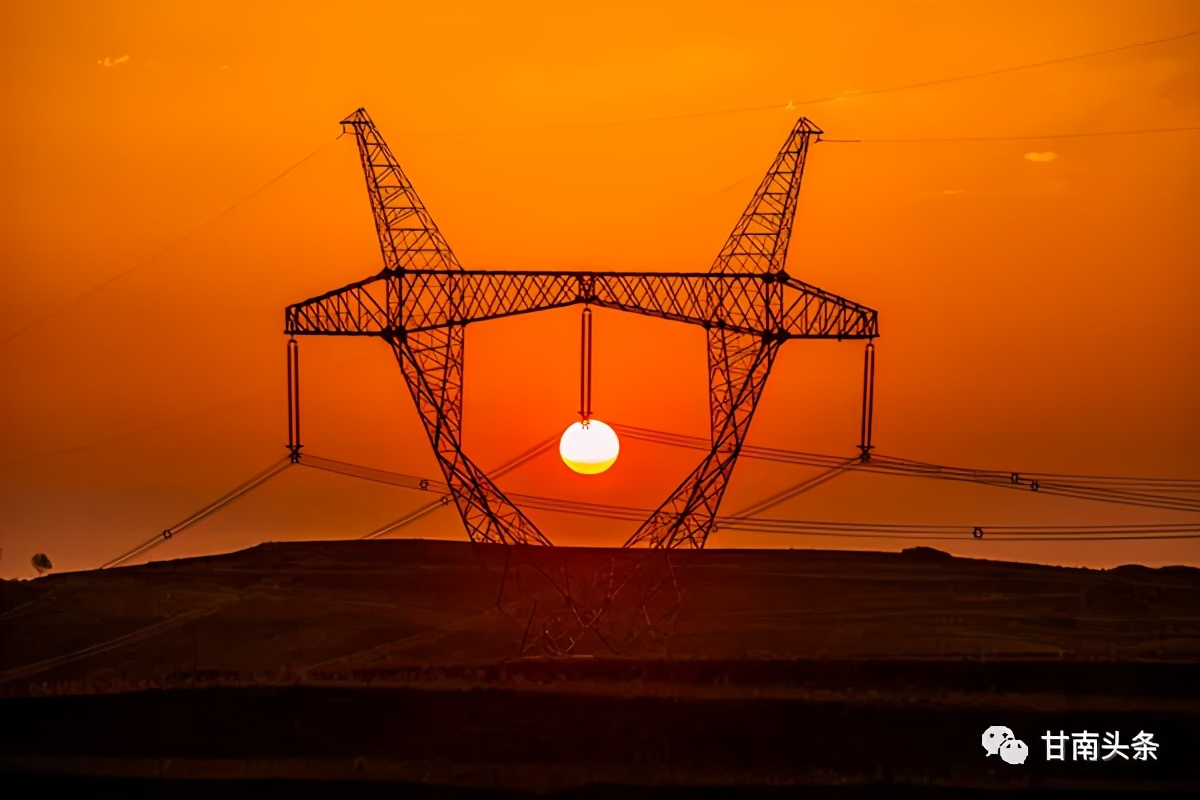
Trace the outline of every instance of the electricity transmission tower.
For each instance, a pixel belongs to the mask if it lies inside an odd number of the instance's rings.
[[[864,381],[863,459],[870,455],[869,397],[873,392],[873,351],[869,342],[879,334],[876,311],[792,278],[784,268],[804,165],[811,141],[822,132],[803,117],[795,125],[708,273],[662,272],[475,271],[463,269],[366,111],[360,108],[340,123],[356,138],[385,267],[376,275],[286,308],[286,334],[380,336],[391,346],[471,541],[520,544],[552,543],[464,452],[461,443],[465,331],[470,323],[572,305],[597,306],[702,326],[707,331],[711,449],[685,479],[625,543],[660,548],[702,548],[714,525],[720,504],[780,346],[789,339],[868,339]],[[289,341],[289,390],[290,444],[294,460],[299,460],[298,363],[293,339]]]

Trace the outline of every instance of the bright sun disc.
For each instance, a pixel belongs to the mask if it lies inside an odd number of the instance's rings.
[[[590,419],[586,428],[582,422],[576,422],[567,428],[560,440],[560,454],[564,462],[569,468],[578,473],[588,475],[601,473],[610,468],[616,460],[619,453],[619,443],[617,435],[610,426],[596,419]]]

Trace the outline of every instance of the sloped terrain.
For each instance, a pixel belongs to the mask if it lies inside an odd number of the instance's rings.
[[[1200,751],[1200,708],[1193,685],[1200,663],[1200,571],[1191,568],[1088,570],[957,559],[922,548],[900,554],[800,551],[658,552],[562,548],[552,551],[424,540],[261,545],[241,553],[0,584],[0,717],[4,718],[2,769],[23,780],[56,781],[62,792],[102,785],[132,795],[167,780],[181,797],[202,786],[296,797],[455,791],[527,792],[649,791],[708,786],[739,793],[842,787],[905,787],[939,791],[982,789],[1189,791],[1200,787],[1192,753]],[[1041,733],[1061,730],[1152,731],[1163,748],[1157,761],[1047,762]],[[978,735],[994,723],[1013,727],[1031,747],[1029,763],[1014,766],[983,756]]]

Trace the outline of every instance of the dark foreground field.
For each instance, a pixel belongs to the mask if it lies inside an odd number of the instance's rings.
[[[1091,571],[944,558],[933,552],[894,554],[799,551],[712,551],[671,554],[581,549],[533,551],[441,542],[267,544],[238,554],[0,584],[0,793],[5,796],[326,797],[954,797],[1191,794],[1200,791],[1200,571],[1182,568]],[[1063,762],[1048,760],[1046,733],[1118,733],[1121,745],[1150,733],[1157,758],[1074,760],[1069,740]],[[992,725],[1008,726],[1030,749],[1024,765],[986,756],[979,738]]]

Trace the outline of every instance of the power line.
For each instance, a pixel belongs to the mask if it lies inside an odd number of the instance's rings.
[[[1152,134],[1200,131],[1200,125],[1179,127],[1131,130],[1031,135],[964,137],[900,138],[882,139],[865,138],[861,139],[818,139],[819,142],[828,143],[937,143],[1047,140]]]
[[[1016,538],[990,537],[993,541],[1116,541],[1145,540],[1154,541],[1184,539],[1200,539],[1200,528],[1197,533],[1160,535],[1133,536],[1036,536]],[[933,541],[962,540],[962,536],[898,535],[859,533],[842,533],[799,531],[770,531],[769,534],[788,535],[797,535],[828,538],[902,539],[908,541]]]
[[[847,459],[841,464],[831,467],[815,476],[757,502],[732,515],[734,519],[748,518],[761,513],[766,510],[822,485],[845,473],[861,460],[856,456]]]
[[[238,395],[227,401],[206,406],[188,413],[158,422],[129,429],[109,436],[68,447],[37,452],[21,456],[5,457],[1,460],[9,464],[23,464],[40,459],[72,454],[106,446],[152,432],[177,426],[185,423],[226,412],[242,406],[265,395],[278,392],[278,387],[269,387]],[[332,366],[338,368],[362,361],[371,356],[366,354],[360,354],[336,361]]]
[[[102,565],[102,569],[118,566],[158,546],[211,515],[232,502],[276,476],[294,463],[289,456],[272,465],[267,469],[246,481],[173,526],[156,535],[123,554]]]
[[[852,467],[847,459],[822,474],[730,516],[716,518],[716,528],[748,533],[802,535],[831,538],[865,538],[939,541],[988,538],[993,541],[1087,541],[1200,539],[1200,523],[1167,523],[1076,525],[1008,525],[982,526],[937,524],[858,522],[765,518],[751,516],[830,479]],[[288,456],[168,529],[101,566],[105,568],[122,565],[169,540],[284,471],[291,463],[411,490],[441,493],[441,498],[361,538],[375,540],[450,504],[452,497],[445,482],[309,455],[295,463]],[[545,511],[621,521],[641,521],[652,511],[636,507],[585,502],[525,494],[512,494],[512,499],[527,507]],[[552,436],[502,465],[490,475],[495,478],[515,469],[549,449],[554,440]],[[677,434],[668,434],[662,438],[685,439]]]
[[[71,301],[27,323],[0,340],[0,344],[5,344],[69,309],[90,296],[130,275],[170,251],[193,235],[256,196],[318,153],[341,136],[323,144],[255,190],[186,232],[166,247],[135,265],[106,279],[86,290]],[[1007,136],[900,138],[833,139],[817,138],[818,143],[934,143],[1047,140],[1198,131],[1200,126],[1132,130]],[[495,129],[471,129],[408,131],[405,135],[444,135],[598,127],[714,116],[781,109],[778,104],[772,104],[603,122],[570,123]],[[1169,42],[1193,36],[1200,32],[1191,32],[1181,35],[1084,54],[978,73],[910,84],[853,92],[853,96],[881,94],[967,80],[1077,60]],[[783,109],[791,109],[797,106],[819,104],[841,99],[846,95],[836,95],[823,98],[788,103]],[[710,199],[731,190],[747,180],[749,175],[711,195]]]
[[[1161,477],[1139,477],[1047,472],[1023,471],[1019,473],[1007,473],[1010,477],[1015,474],[1042,480],[1064,479],[1079,482],[1109,482],[1127,484],[1149,484],[1159,486],[1182,486],[1193,492],[1200,491],[1200,479]],[[935,469],[949,469],[949,467],[933,463],[895,457],[889,457],[889,461],[920,467]],[[970,472],[973,474],[1003,477],[1006,473],[998,470],[983,470],[976,468],[952,468]]]
[[[403,135],[464,135],[607,127],[769,111],[790,110],[802,106],[823,104],[853,97],[893,93],[977,79],[1076,61],[1173,42],[1198,35],[1200,30],[1187,33],[1080,54],[967,74],[873,89],[849,92],[798,101],[789,100],[786,105],[774,104],[747,106],[687,113],[630,118],[619,120],[562,123],[502,128],[471,128],[405,131]]]
[[[32,454],[10,458],[5,457],[4,461],[13,464],[24,464],[38,459],[81,452],[133,438],[143,434],[176,426],[194,420],[217,414],[246,404],[269,392],[277,391],[276,387],[257,391],[220,404],[195,411],[191,413],[125,431],[106,437],[70,447],[38,452]]]
[[[752,516],[853,469],[940,479],[959,480],[1021,488],[1018,473],[958,468],[875,455],[868,461],[747,445],[742,452],[749,458],[826,467],[824,472],[733,514],[716,520],[720,530],[852,538],[961,539],[967,536],[997,540],[1045,541],[1080,541],[1200,538],[1200,523],[1172,523],[1077,525],[996,525],[980,526],[933,524],[850,522],[763,518]],[[401,488],[442,494],[440,498],[361,538],[374,539],[385,536],[451,503],[452,496],[445,482],[309,455],[299,462],[303,466]],[[182,521],[102,566],[118,566],[165,542],[270,479],[292,463],[289,456]],[[512,499],[527,507],[545,511],[621,521],[642,521],[651,510],[627,506],[591,503],[525,494],[512,494]],[[705,439],[629,426],[617,426],[625,436],[661,444],[702,449],[711,446]],[[550,437],[490,472],[494,479],[511,472],[550,449],[556,437]],[[1135,497],[1076,494],[1055,490],[1052,483],[1040,492],[1133,505],[1148,505]],[[1200,482],[1185,479],[1066,475],[1095,480],[1172,481],[1195,493]],[[1026,473],[1052,479],[1061,473]],[[996,483],[1001,477],[1009,483]],[[1196,510],[1190,507],[1170,510]]]
[[[836,101],[849,95],[842,94],[789,103],[784,106],[778,104],[760,105],[602,122],[569,123],[494,129],[469,129],[409,131],[405,135],[446,135],[598,127],[695,118],[772,110],[787,110],[803,105],[813,105]],[[266,189],[311,158],[335,140],[330,140],[303,157],[257,189],[188,231],[166,247],[138,264],[112,276],[91,287],[66,304],[25,324],[0,340],[0,344],[5,344],[58,315],[97,292],[137,271]],[[903,91],[1003,74],[1084,59],[1181,40],[1198,35],[1200,30],[1188,33],[1075,55],[998,69],[888,87],[853,92],[848,96],[866,96]],[[892,143],[1017,140],[1070,138],[1189,131],[1200,129],[1195,127],[1031,136],[838,140],[826,139],[821,141],[844,143],[853,142]]]
[[[0,344],[5,344],[73,307],[79,303],[145,267],[172,250],[200,231],[231,212],[270,187],[314,156],[326,147],[336,141],[336,137],[321,145],[248,194],[236,201],[228,207],[188,230],[165,247],[134,265],[92,286],[67,303],[30,321],[0,340]]]
[[[1178,491],[1200,493],[1200,480],[1165,478],[1131,478],[1053,473],[1006,473],[996,470],[979,470],[873,455],[871,461],[747,445],[742,453],[751,458],[826,468],[824,472],[717,521],[719,529],[755,532],[879,538],[960,538],[987,530],[991,539],[1019,539],[1023,541],[1200,538],[1200,525],[1187,523],[1110,524],[1106,525],[1017,525],[975,526],[935,524],[846,522],[761,518],[753,516],[851,470],[1026,488],[1025,482],[1066,477],[1101,482],[1129,481],[1176,485]],[[406,489],[440,493],[442,497],[361,538],[372,539],[383,537],[449,504],[453,498],[445,482],[309,455],[300,462],[304,466]],[[117,566],[157,546],[275,476],[291,463],[289,456],[182,521],[103,566]],[[1052,481],[1032,487],[1038,492],[1131,505],[1189,511],[1200,510],[1200,506],[1189,500],[1178,501],[1184,505],[1162,505],[1169,498],[1108,488],[1081,487]],[[546,511],[625,521],[642,521],[651,511],[629,506],[590,503],[515,493],[511,498],[528,507]],[[623,436],[672,446],[706,449],[712,445],[701,438],[629,426],[617,425]],[[550,449],[556,437],[549,437],[491,472],[495,479],[525,464]]]
[[[967,534],[979,527],[1003,537],[1058,533],[1074,538],[1099,537],[1144,533],[1157,536],[1193,532],[1200,533],[1200,523],[1165,523],[1078,525],[991,525],[983,526],[936,524],[847,522],[762,518],[748,518],[742,513],[720,518],[718,524],[723,528],[784,532],[825,531],[870,531],[891,533],[918,532],[934,532]],[[449,487],[443,482],[345,462],[306,456],[300,464],[323,470],[403,488],[440,493],[447,492]],[[532,508],[551,511],[626,520],[642,520],[651,509],[609,504],[592,503],[527,494],[513,493],[510,498]],[[532,452],[546,449],[541,445]]]
[[[1200,493],[1200,479],[1083,475],[1018,471],[991,470],[957,467],[873,454],[870,460],[854,466],[856,471],[912,474],[918,476],[961,480],[1039,490],[1044,486],[1048,489],[1088,491],[1110,491],[1120,495],[1134,489]],[[824,454],[751,445],[745,445],[742,451],[746,456],[757,459],[830,469],[844,464],[845,456]],[[615,427],[623,437],[698,450],[708,450],[711,446],[709,439],[614,423]],[[1129,499],[1148,499],[1176,502],[1178,498],[1132,492]]]
[[[515,133],[535,131],[609,127],[657,122],[720,116],[754,112],[786,110],[787,106],[775,103],[767,105],[749,106],[666,115],[631,118],[621,120],[595,121],[575,123],[561,123],[527,126],[518,126],[503,128],[488,128],[423,130],[401,131],[404,136],[431,135],[466,135],[496,133]]]
[[[366,540],[380,538],[400,528],[412,523],[449,504],[453,499],[451,494],[445,493],[441,498],[425,505],[397,520],[359,538]],[[529,462],[553,446],[558,437],[553,435],[489,473],[489,477],[495,480]]]
[[[1200,31],[1193,31],[1187,33],[1081,54],[957,76],[911,83],[889,87],[858,91],[798,102],[793,105],[806,105],[830,102],[851,97],[874,95],[904,91],[999,75],[1092,58],[1115,53],[1173,42],[1198,35]]]
[[[1200,538],[1200,523],[1161,523],[1084,526],[1078,525],[980,526],[935,524],[844,522],[762,518],[749,518],[738,515],[717,518],[718,529],[747,532],[858,538],[939,539],[985,538],[1002,541],[1093,541],[1143,539],[1147,540]],[[652,510],[629,506],[595,503],[525,494],[510,494],[511,498],[525,507],[551,512],[624,521],[642,521]],[[444,493],[450,488],[443,482],[337,461],[307,456],[299,463],[319,469],[403,488]],[[392,531],[401,526],[393,524]]]

